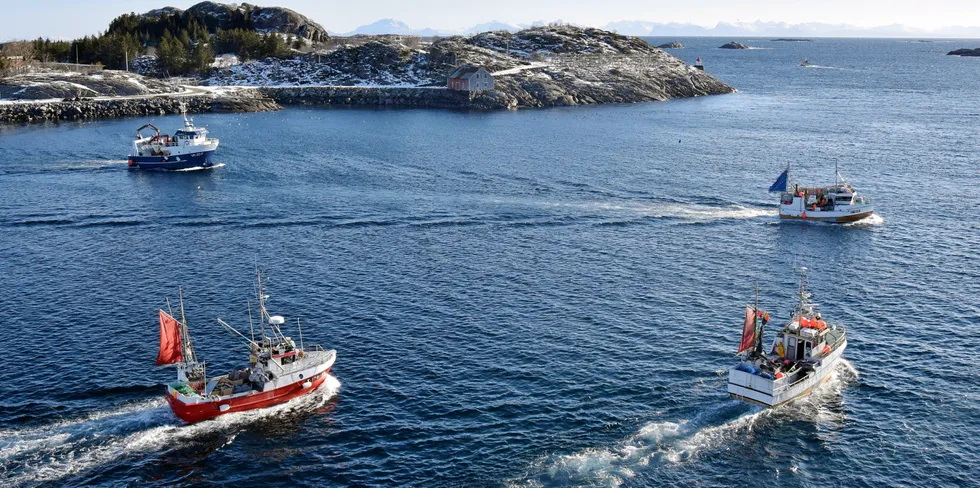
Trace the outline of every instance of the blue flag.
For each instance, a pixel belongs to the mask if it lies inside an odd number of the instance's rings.
[[[782,192],[786,191],[787,187],[788,173],[788,168],[782,172],[775,182],[771,185],[768,191],[771,192]]]

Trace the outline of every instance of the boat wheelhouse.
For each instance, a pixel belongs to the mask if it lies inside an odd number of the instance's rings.
[[[213,166],[213,155],[219,144],[219,139],[208,137],[207,129],[193,126],[193,120],[188,118],[185,113],[184,118],[185,126],[174,133],[173,137],[166,134],[161,134],[158,128],[151,124],[146,124],[137,129],[136,136],[128,162],[131,168],[162,170],[183,170],[197,168],[209,168]],[[144,137],[141,132],[147,128],[151,128],[155,132],[152,136]]]
[[[807,395],[818,385],[828,380],[841,358],[847,344],[845,328],[837,324],[827,324],[819,313],[813,312],[817,305],[809,301],[811,294],[807,291],[806,268],[801,268],[800,276],[799,302],[790,319],[776,335],[768,352],[763,350],[763,328],[769,321],[769,313],[758,309],[758,297],[755,308],[747,305],[742,337],[738,351],[739,363],[729,370],[728,391],[733,398],[769,407],[777,406]]]
[[[779,215],[781,219],[804,220],[840,223],[852,222],[869,217],[874,214],[874,207],[871,199],[861,194],[835,170],[835,181],[833,185],[812,187],[805,187],[796,184],[789,186],[789,166],[770,188],[769,192],[780,192]]]
[[[255,326],[250,322],[251,337],[247,337],[220,319],[219,323],[239,336],[247,345],[249,353],[249,365],[226,374],[208,376],[205,362],[199,362],[188,332],[187,323],[184,317],[182,296],[180,302],[180,320],[175,319],[172,312],[160,310],[160,347],[156,365],[177,364],[177,380],[166,388],[166,399],[175,415],[189,424],[214,418],[224,414],[273,406],[313,392],[324,382],[336,358],[336,350],[325,350],[317,344],[310,351],[304,347],[301,328],[296,320],[301,342],[298,346],[292,338],[284,335],[281,329],[285,322],[284,317],[267,313],[259,272],[258,276],[259,326],[259,339],[255,337]]]

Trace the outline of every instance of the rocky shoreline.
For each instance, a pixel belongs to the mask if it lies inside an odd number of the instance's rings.
[[[114,73],[63,76],[39,75],[4,82],[10,98],[43,98],[48,100],[0,102],[0,124],[153,115],[179,112],[182,101],[190,112],[233,112],[278,110],[281,104],[332,105],[478,110],[489,110],[658,101],[736,92],[732,87],[639,38],[619,35],[613,32],[568,26],[550,26],[527,29],[516,33],[487,32],[468,37],[451,37],[418,46],[404,44],[404,39],[391,36],[373,36],[362,44],[339,47],[329,54],[285,59],[267,58],[213,71],[196,81],[204,86],[156,86],[153,80]],[[446,89],[446,78],[460,65],[481,66],[494,77],[494,90],[467,92]],[[74,95],[75,101],[57,101],[74,87],[85,84],[86,91]],[[139,95],[117,96],[127,85],[142,85]],[[128,77],[109,86],[106,79]]]
[[[283,105],[330,105],[485,110],[515,109],[518,103],[515,97],[496,91],[468,93],[438,88],[305,86],[301,87],[263,87],[237,90],[231,95],[210,95],[161,96],[131,99],[86,99],[70,101],[49,101],[23,102],[0,105],[0,123],[34,123],[69,120],[81,120],[136,116],[155,116],[178,113],[185,107],[187,113],[259,112],[281,110]]]
[[[142,98],[104,99],[88,99],[69,101],[45,101],[14,103],[0,105],[0,123],[34,123],[54,121],[96,119],[135,116],[155,116],[178,113],[185,109],[187,113],[224,112],[250,112],[280,110],[282,108],[273,100],[257,92],[253,93],[242,93],[231,96],[198,95],[176,96],[161,96]]]
[[[349,86],[237,87],[224,94],[161,95],[138,98],[98,98],[58,101],[22,101],[0,104],[0,124],[34,123],[69,120],[79,120],[158,115],[181,113],[182,107],[189,113],[259,112],[281,110],[283,105],[329,105],[476,110],[503,110],[527,107],[546,107],[614,103],[634,103],[735,92],[732,88],[699,71],[665,80],[631,80],[591,89],[580,89],[571,94],[560,80],[540,81],[530,85],[506,78],[498,80],[499,90],[475,92],[452,91],[442,87],[363,87]]]
[[[301,86],[297,87],[261,87],[256,89],[279,104],[372,106],[385,107],[427,108],[478,110],[511,109],[517,108],[517,98],[497,91],[475,92],[471,93],[449,90],[439,87],[344,87],[322,86]]]

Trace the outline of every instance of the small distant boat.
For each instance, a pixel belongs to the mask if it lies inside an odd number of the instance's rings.
[[[762,344],[764,327],[770,320],[769,313],[758,308],[758,291],[755,306],[746,306],[742,337],[737,354],[741,355],[738,364],[729,370],[728,393],[734,398],[768,407],[774,407],[807,395],[818,385],[828,380],[840,360],[847,345],[846,329],[836,324],[828,325],[819,313],[813,313],[817,305],[809,301],[811,296],[807,289],[806,268],[801,268],[800,275],[799,302],[788,323],[778,332],[768,353],[764,351]]]
[[[781,192],[779,215],[781,219],[792,219],[842,223],[851,222],[870,217],[874,212],[874,206],[870,198],[859,194],[855,188],[843,178],[835,167],[835,181],[833,185],[818,187],[802,187],[795,184],[789,188],[789,165],[779,177],[774,184],[769,188],[769,192]]]
[[[336,358],[336,350],[324,350],[319,344],[311,350],[304,349],[300,327],[300,344],[298,348],[292,338],[284,335],[280,327],[286,322],[282,316],[272,316],[267,312],[259,272],[258,277],[258,292],[260,337],[256,340],[250,319],[251,339],[218,318],[219,324],[231,330],[249,345],[249,366],[227,374],[208,376],[205,363],[199,361],[190,338],[182,300],[180,295],[180,320],[175,319],[173,311],[160,310],[160,345],[156,365],[177,364],[177,381],[167,386],[166,398],[175,415],[186,422],[195,423],[229,413],[270,407],[313,392],[324,382]]]
[[[185,113],[184,118],[185,126],[175,132],[173,138],[166,134],[161,134],[158,128],[152,124],[145,124],[137,130],[131,153],[128,159],[128,165],[132,168],[155,170],[181,170],[195,168],[209,168],[213,166],[213,155],[219,145],[219,140],[215,138],[209,138],[207,129],[194,127],[192,119],[188,118]],[[141,132],[149,127],[155,132],[152,136],[144,137]]]
[[[805,58],[801,63],[800,66],[801,66],[805,67],[810,65],[809,60]]]

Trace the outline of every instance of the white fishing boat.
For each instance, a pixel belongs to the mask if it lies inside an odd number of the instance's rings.
[[[146,124],[137,129],[136,138],[132,143],[132,151],[128,158],[128,165],[132,168],[151,170],[185,170],[195,168],[210,168],[214,166],[213,156],[219,144],[219,139],[209,137],[207,129],[200,127],[195,127],[192,120],[184,112],[184,127],[176,131],[173,137],[166,134],[161,134],[158,128],[152,124]],[[150,127],[154,132],[153,136],[143,137],[142,130]]]
[[[780,192],[779,215],[781,219],[803,220],[842,223],[852,222],[872,216],[874,212],[874,205],[869,197],[858,194],[857,190],[835,169],[835,181],[833,185],[810,187],[806,187],[795,184],[789,186],[790,170],[788,165],[770,188],[768,192]]]
[[[828,380],[840,360],[847,344],[846,329],[838,324],[827,324],[819,313],[813,312],[817,305],[810,302],[811,294],[807,291],[806,268],[801,268],[800,275],[799,302],[790,319],[777,334],[768,353],[763,350],[763,330],[769,319],[769,313],[759,309],[757,295],[755,307],[747,306],[741,341],[737,354],[741,355],[738,364],[729,370],[728,391],[731,396],[745,401],[770,407],[778,406],[809,394],[818,385]]]

